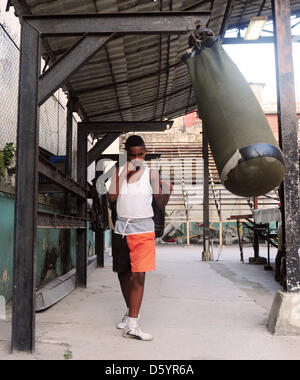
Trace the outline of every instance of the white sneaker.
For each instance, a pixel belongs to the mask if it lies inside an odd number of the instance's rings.
[[[130,338],[145,341],[152,341],[153,339],[153,337],[149,334],[142,331],[138,325],[136,328],[132,328],[127,325],[126,325],[123,331],[123,337],[128,338]]]
[[[122,320],[123,321],[118,324],[117,324],[116,328],[117,326],[117,329],[121,329],[123,330],[125,328],[129,321],[129,316],[128,312],[123,316]],[[140,315],[139,314],[138,319],[140,319]]]
[[[129,320],[129,317],[128,312],[123,316],[122,321],[123,322],[118,323],[116,327],[118,328],[116,329],[124,329],[126,326]]]

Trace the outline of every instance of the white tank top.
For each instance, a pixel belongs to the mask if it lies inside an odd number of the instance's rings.
[[[146,166],[144,172],[141,177],[137,182],[130,184],[127,183],[127,176],[124,180],[120,190],[117,202],[117,214],[119,217],[131,219],[138,219],[149,218],[154,216],[152,205],[153,197],[153,190],[150,181],[150,170],[148,166]],[[119,171],[119,175],[121,174],[125,167],[124,165]]]

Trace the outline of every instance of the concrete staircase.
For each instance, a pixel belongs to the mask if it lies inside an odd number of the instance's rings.
[[[160,141],[156,138],[157,141],[150,142],[146,142],[148,152],[151,153],[161,154],[161,158],[158,162],[158,168],[160,168],[163,178],[171,179],[174,186],[174,190],[172,194],[166,210],[167,215],[166,222],[203,222],[203,184],[204,170],[202,154],[202,144],[198,142],[170,142]],[[210,192],[210,218],[211,222],[227,221],[233,215],[246,215],[251,214],[251,210],[249,206],[249,200],[241,197],[235,196],[225,189],[220,180],[218,172],[211,152],[209,152]],[[272,207],[277,204],[275,192],[269,195],[259,198],[259,208]]]

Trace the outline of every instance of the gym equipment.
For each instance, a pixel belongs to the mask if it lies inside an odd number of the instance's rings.
[[[203,124],[218,171],[222,182],[229,191],[236,195],[246,197],[255,197],[263,195],[277,188],[283,180],[285,175],[285,164],[283,154],[280,149],[263,111],[251,88],[235,64],[230,58],[217,40],[205,29],[201,36],[201,28],[189,38],[189,46],[195,45],[182,57],[188,67],[198,105],[199,118],[203,120]]]

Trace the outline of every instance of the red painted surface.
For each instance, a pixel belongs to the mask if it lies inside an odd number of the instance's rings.
[[[201,122],[201,120],[197,118],[197,113],[195,112],[188,114],[184,116],[184,120],[185,126],[186,128],[193,127],[196,125],[196,122]]]

